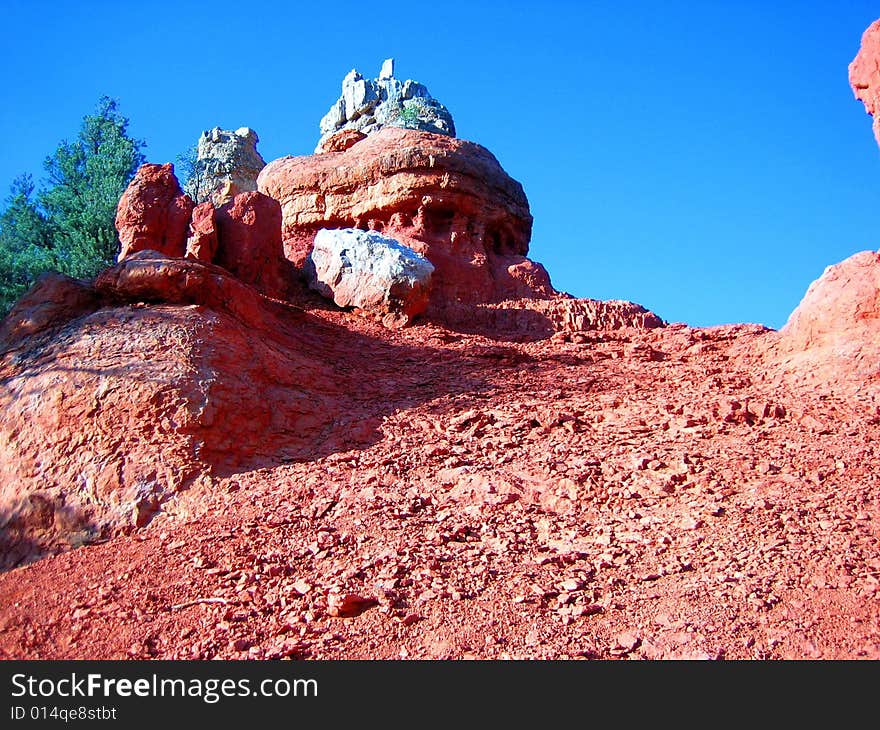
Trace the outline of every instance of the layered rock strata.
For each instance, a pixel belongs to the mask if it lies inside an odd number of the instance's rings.
[[[369,351],[362,339],[264,297],[219,266],[143,250],[104,271],[93,284],[54,275],[46,276],[16,305],[0,327],[0,515],[0,569],[141,527],[160,511],[173,508],[173,500],[181,491],[263,462],[313,457],[338,427],[355,434],[349,393],[358,393],[355,381],[369,366],[361,364],[355,374],[335,369],[340,350]]]
[[[302,267],[320,228],[356,228],[381,232],[425,256],[435,266],[433,309],[442,308],[445,303],[474,304],[523,297],[550,297],[555,293],[542,266],[526,259],[533,220],[521,185],[506,174],[494,156],[481,145],[447,136],[388,127],[367,137],[344,151],[311,156],[282,158],[269,163],[258,178],[258,189],[281,203],[285,254],[297,267]]]

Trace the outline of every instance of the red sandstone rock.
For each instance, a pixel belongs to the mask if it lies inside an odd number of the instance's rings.
[[[574,298],[567,295],[558,295],[550,299],[524,299],[479,305],[448,305],[443,312],[443,320],[448,326],[491,337],[501,337],[526,341],[553,337],[559,341],[571,341],[593,331],[609,331],[632,328],[639,329],[652,329],[665,326],[664,321],[654,313],[635,303],[619,300],[606,301]]]
[[[162,164],[145,164],[141,166],[119,201],[115,222],[121,243],[120,260],[133,253],[147,249],[158,251],[169,256],[184,256],[188,226],[194,203],[188,196],[183,194],[174,173],[172,163]]]
[[[358,616],[370,607],[375,606],[378,602],[374,599],[351,593],[330,592],[327,597],[327,612],[329,616],[337,618],[348,618]]]
[[[224,269],[188,259],[169,258],[153,251],[146,250],[134,254],[118,264],[103,271],[95,279],[94,288],[105,303],[143,303],[179,305],[197,304],[225,311],[253,324],[264,320],[259,298],[254,291]]]
[[[809,369],[814,376],[833,380],[870,377],[880,374],[880,252],[864,251],[826,269],[822,276],[811,284],[803,299],[780,331],[777,352],[800,370]]]
[[[625,328],[651,329],[665,326],[663,320],[654,313],[638,304],[623,300],[601,300],[570,298],[557,298],[538,305],[546,313],[553,323],[555,330],[561,332],[577,332],[597,330],[613,330]]]
[[[280,202],[283,214],[285,254],[300,267],[311,247],[314,234],[320,228],[351,227],[381,231],[427,257],[435,267],[433,304],[441,306],[449,302],[471,304],[503,300],[526,293],[532,297],[551,297],[554,293],[547,278],[534,271],[528,276],[509,275],[509,268],[521,266],[528,249],[532,220],[522,186],[507,175],[490,152],[479,145],[458,138],[391,127],[371,135],[343,152],[275,160],[262,171],[257,181],[260,190]]]
[[[555,291],[543,266],[527,258],[532,221],[527,200],[520,184],[509,177],[489,151],[473,142],[414,130],[388,128],[368,136],[352,147],[331,153],[278,159],[266,166],[258,178],[258,188],[281,203],[285,255],[298,267],[303,267],[318,229],[350,227],[377,231],[393,238],[426,257],[435,267],[427,312],[432,318],[476,331],[519,328],[522,338],[549,336],[558,324],[571,329],[578,320],[586,327],[661,326],[662,320],[637,305],[622,302],[610,307],[585,299],[586,314],[550,317],[546,313],[571,309],[570,298]],[[613,309],[621,316],[604,316]],[[502,313],[496,305],[504,301]]]
[[[238,278],[270,296],[281,297],[285,290],[285,262],[281,238],[281,209],[277,201],[259,192],[245,192],[235,196],[231,202],[217,209],[216,222],[219,244],[214,262],[232,273]]]
[[[680,325],[650,329],[653,315],[631,303],[549,298],[510,308],[498,301],[471,303],[469,312],[483,310],[561,329],[559,338],[498,344],[497,331],[456,333],[434,323],[391,332],[331,309],[314,316],[265,298],[220,267],[143,250],[101,274],[94,285],[48,276],[17,304],[0,329],[0,568],[25,563],[47,552],[66,552],[0,575],[0,659],[227,659],[246,649],[252,658],[573,658],[880,659],[877,625],[880,514],[875,445],[880,439],[876,384],[852,378],[853,364],[877,374],[880,253],[863,252],[825,271],[780,333],[743,325],[695,329]],[[489,267],[519,282],[541,277],[520,252]],[[803,373],[838,371],[838,382],[778,379],[776,358]],[[233,248],[242,259],[264,239],[233,228]],[[233,202],[231,220],[243,227],[258,205]],[[352,616],[378,602],[383,615],[328,622],[324,616]]]
[[[0,349],[13,345],[19,340],[33,334],[64,324],[77,317],[96,308],[99,298],[94,289],[85,282],[54,273],[49,273],[41,275],[31,289],[21,297],[8,314],[0,323]]]
[[[208,201],[198,205],[193,210],[189,226],[189,233],[186,246],[186,257],[206,262],[211,262],[216,254],[218,245],[216,225],[215,209],[212,203]]]
[[[346,400],[358,387],[330,369],[345,338],[316,321],[303,329],[304,313],[272,303],[219,267],[142,250],[102,273],[91,290],[72,280],[45,279],[32,294],[59,294],[57,305],[67,301],[66,309],[44,318],[39,301],[23,299],[12,315],[14,337],[0,342],[0,516],[0,568],[145,525],[171,496],[194,484],[210,485],[213,474],[246,467],[272,453],[293,458],[312,452],[332,421],[349,430]]]
[[[319,146],[319,153],[338,152],[343,152],[367,137],[367,135],[355,129],[344,129],[329,137]]]
[[[515,256],[494,257],[493,264],[493,274],[499,295],[504,299],[524,299],[535,298],[535,292],[545,293],[554,291],[548,273],[542,264],[533,261],[523,256]]]
[[[7,566],[45,546],[69,551],[0,575],[0,657],[7,659],[227,659],[245,647],[252,658],[376,659],[411,658],[673,658],[880,658],[876,637],[878,490],[874,445],[880,437],[874,388],[776,381],[763,361],[736,351],[746,341],[758,349],[776,336],[760,327],[595,330],[583,341],[501,342],[428,323],[393,332],[330,308],[311,316],[267,299],[213,265],[141,254],[125,261],[101,288],[113,302],[55,329],[32,333],[0,354],[0,495],[17,495],[0,506],[2,554]],[[182,304],[146,304],[149,280],[166,297],[188,292]],[[369,597],[379,602],[378,610],[350,616]],[[222,304],[249,299],[252,304],[233,313]],[[110,541],[69,550],[101,533]],[[179,474],[187,474],[189,488],[174,491]],[[214,305],[192,300],[201,290]]]
[[[876,20],[863,34],[859,52],[849,66],[849,80],[855,96],[864,103],[866,111],[874,117],[873,126],[875,137],[880,145],[880,97],[880,20]]]

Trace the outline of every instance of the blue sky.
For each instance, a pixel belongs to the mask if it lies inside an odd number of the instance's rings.
[[[258,131],[263,158],[310,153],[318,139],[318,121],[338,95],[342,78],[352,67],[374,77],[385,57],[396,58],[396,76],[420,80],[454,114],[459,136],[485,145],[525,188],[535,220],[530,256],[546,265],[557,288],[579,296],[636,300],[666,319],[701,326],[739,321],[781,326],[810,283],[828,266],[858,251],[880,247],[877,210],[880,199],[880,157],[868,117],[848,86],[847,66],[857,52],[862,32],[880,13],[877,2],[709,2],[502,2],[445,0],[441,3],[153,2],[25,2],[1,0],[0,189],[22,172],[40,173],[43,158],[64,138],[73,136],[102,93],[117,98],[151,162],[173,161],[206,128],[250,126]]]

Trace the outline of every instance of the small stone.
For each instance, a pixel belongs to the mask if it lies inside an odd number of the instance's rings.
[[[299,579],[292,584],[292,588],[298,595],[303,596],[309,593],[312,589],[312,585],[303,579]]]
[[[378,603],[375,598],[364,597],[354,593],[340,593],[330,592],[327,597],[327,612],[329,616],[339,618],[348,618],[357,616]]]
[[[627,632],[618,635],[615,640],[615,648],[627,652],[633,651],[635,649],[641,644],[641,637],[631,632]]]

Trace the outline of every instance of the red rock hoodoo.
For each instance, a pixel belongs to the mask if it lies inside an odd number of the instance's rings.
[[[376,230],[397,240],[428,258],[435,267],[433,301],[438,306],[448,303],[478,304],[522,297],[548,298],[555,294],[545,271],[537,263],[524,266],[533,222],[522,186],[507,175],[489,151],[474,143],[439,134],[388,127],[339,152],[278,159],[268,164],[258,176],[258,189],[280,202],[283,214],[283,233],[286,257],[301,267],[318,229],[349,227]]]
[[[849,66],[849,80],[856,97],[864,103],[866,111],[874,117],[873,128],[878,144],[880,144],[880,101],[880,20],[876,20],[863,34],[859,52]]]
[[[269,163],[258,176],[258,188],[282,204],[284,253],[296,267],[302,267],[319,229],[349,227],[380,231],[425,256],[435,267],[427,314],[453,327],[472,327],[486,331],[514,330],[525,336],[550,336],[562,321],[566,326],[588,330],[606,326],[613,321],[621,326],[662,327],[663,320],[636,304],[619,302],[606,315],[604,302],[575,299],[554,290],[544,266],[527,258],[532,225],[528,202],[521,185],[507,175],[491,152],[475,143],[440,134],[397,128],[386,128],[361,138],[348,135],[339,150],[301,157],[285,157]],[[558,315],[548,319],[548,310]]]
[[[172,258],[187,258],[209,263],[214,262],[262,293],[275,298],[283,298],[286,293],[289,274],[281,243],[281,212],[277,202],[258,192],[250,191],[237,194],[217,209],[210,200],[195,207],[190,198],[182,193],[171,163],[163,165],[146,164],[141,167],[121,198],[117,209],[116,224],[122,244],[119,262],[140,251],[150,250]]]
[[[196,206],[193,211],[189,226],[189,232],[186,247],[186,257],[205,262],[211,262],[216,254],[218,245],[216,223],[215,207],[209,200]]]
[[[220,207],[217,212],[218,247],[215,262],[235,275],[241,280],[274,297],[282,297],[285,289],[285,264],[281,236],[281,209],[276,201],[258,192],[244,192],[235,196],[231,202]]]
[[[162,164],[143,164],[121,198],[117,208],[116,225],[121,243],[120,260],[141,250],[152,249],[169,256],[180,257],[185,254],[188,228],[194,205],[191,199],[183,193],[175,176],[172,163]]]

